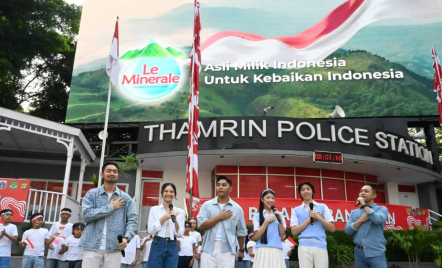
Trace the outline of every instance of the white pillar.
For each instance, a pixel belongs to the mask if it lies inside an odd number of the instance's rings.
[[[74,149],[74,143],[73,138],[69,143],[67,153],[67,159],[65,173],[64,181],[63,186],[63,195],[61,204],[61,208],[64,208],[66,203],[67,194],[68,190],[69,182],[71,168],[73,155]]]
[[[141,183],[142,169],[138,165],[136,175],[135,193],[134,198],[135,196],[135,203],[137,214],[139,214],[139,209],[142,202],[140,202],[142,197],[141,196],[142,187]]]
[[[80,171],[79,180],[77,188],[78,189],[77,194],[77,201],[79,202],[81,201],[81,197],[83,182],[84,174],[86,165],[86,161],[84,157],[82,155],[81,160],[81,164]]]
[[[386,200],[388,204],[399,205],[399,198],[398,183],[394,182],[389,182],[385,183]]]

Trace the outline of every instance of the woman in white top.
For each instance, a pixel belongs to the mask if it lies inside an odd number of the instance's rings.
[[[154,236],[148,261],[148,267],[163,268],[177,267],[178,263],[178,248],[177,237],[181,237],[184,232],[184,221],[185,219],[183,210],[172,205],[173,198],[176,198],[176,186],[172,183],[164,183],[161,189],[161,195],[163,199],[163,204],[151,208],[149,213],[148,224],[148,233]]]

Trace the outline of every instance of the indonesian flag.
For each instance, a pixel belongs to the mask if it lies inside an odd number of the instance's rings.
[[[33,244],[28,237],[26,240],[23,241],[31,247],[31,249],[34,249],[35,248]]]
[[[187,167],[186,171],[187,173],[187,184],[186,192],[190,193],[192,189],[192,196],[198,200],[199,196],[198,181],[198,142],[199,128],[198,124],[199,114],[199,76],[201,69],[200,33],[201,28],[200,19],[200,7],[199,0],[195,0],[194,15],[194,30],[192,50],[190,55],[191,61],[190,70],[190,90],[188,120],[189,127],[188,136],[188,144]]]
[[[437,54],[433,46],[432,50],[433,66],[433,68],[435,72],[434,77],[434,89],[433,89],[436,93],[438,103],[439,115],[439,122],[441,126],[442,124],[442,101],[441,103],[442,97],[441,83],[442,81],[442,70],[440,62]]]
[[[118,75],[119,67],[118,69],[119,50],[119,46],[118,27],[118,18],[115,26],[115,30],[113,38],[110,52],[106,68],[106,73],[110,78],[111,83],[115,86],[118,84]]]
[[[359,30],[375,22],[388,19],[405,18],[442,18],[442,1],[438,0],[349,0],[333,10],[315,25],[304,31],[292,36],[274,37],[266,38],[254,34],[235,31],[225,31],[217,33],[206,40],[202,46],[203,65],[228,63],[233,64],[261,61],[273,66],[274,61],[280,62],[305,61],[321,61],[329,55],[346,44]]]
[[[286,240],[285,239],[285,243],[289,244],[291,246],[296,246],[297,244],[292,238],[288,236]]]

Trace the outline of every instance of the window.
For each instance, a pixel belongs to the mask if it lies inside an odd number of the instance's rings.
[[[266,185],[266,176],[264,175],[240,175],[240,179],[239,183],[240,187],[240,197],[243,198],[258,198],[263,190],[267,188]]]
[[[323,199],[328,200],[344,200],[345,202],[345,195],[344,180],[324,179],[323,177],[322,181],[323,191]]]
[[[268,184],[269,188],[275,191],[275,194],[277,198],[295,198],[294,176],[273,176],[269,175],[268,178]]]

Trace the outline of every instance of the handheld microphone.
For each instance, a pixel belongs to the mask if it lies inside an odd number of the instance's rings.
[[[281,221],[280,215],[276,215],[275,213],[275,215],[279,223],[282,224],[282,219]],[[271,209],[274,213],[276,210],[275,206],[273,205],[272,204]]]
[[[310,210],[313,210],[314,206],[313,202],[312,204],[311,202],[309,205]],[[314,224],[314,220],[311,216],[310,218],[310,224],[313,225]]]
[[[176,219],[177,218],[173,215],[171,215],[171,218],[174,223],[175,223]],[[169,204],[169,210],[172,211],[173,209],[173,205],[171,204]]]
[[[357,206],[361,203],[360,202],[358,199],[355,204],[355,206]]]
[[[118,242],[121,243],[123,242],[123,238],[122,235],[118,235]],[[124,258],[125,256],[125,250],[121,250],[121,253]]]

